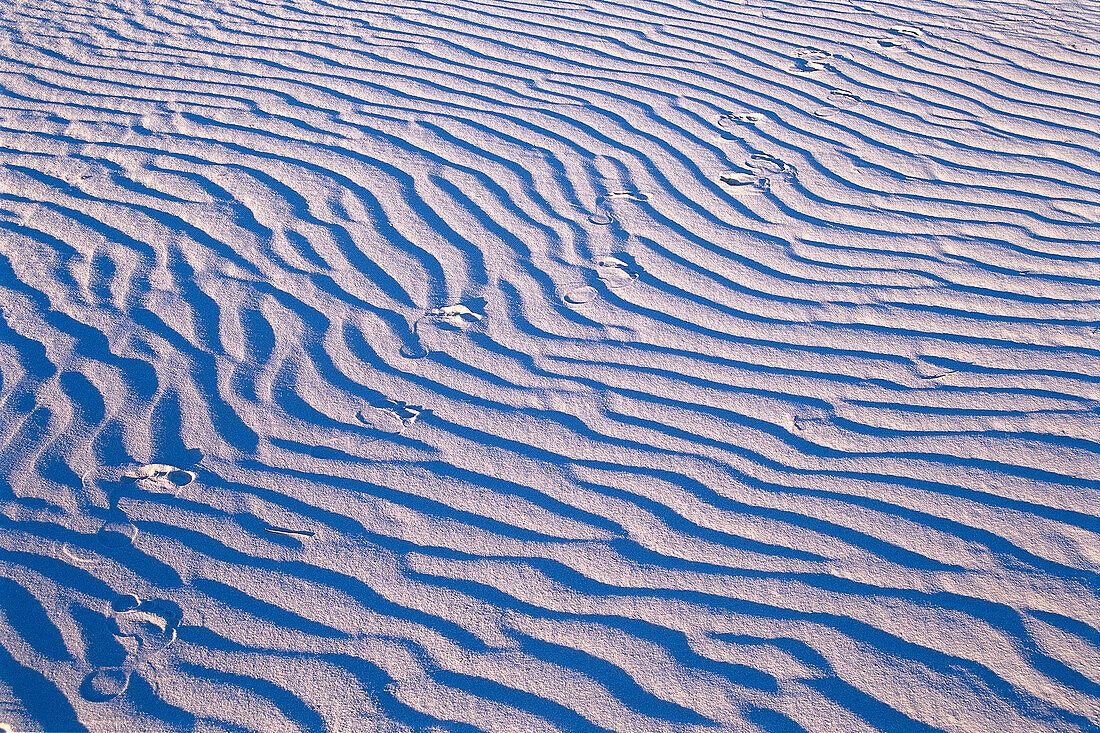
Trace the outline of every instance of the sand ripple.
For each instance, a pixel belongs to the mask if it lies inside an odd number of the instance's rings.
[[[4,4],[0,15],[0,723],[17,730],[1087,731],[1100,729],[1100,503],[1100,87],[1097,9],[1088,3],[788,3],[437,3],[47,0]]]

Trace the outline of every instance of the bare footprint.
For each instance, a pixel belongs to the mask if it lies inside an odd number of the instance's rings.
[[[588,285],[583,285],[569,289],[563,293],[562,298],[563,302],[570,305],[578,305],[590,302],[599,297],[599,293],[597,289]]]
[[[827,96],[827,101],[834,106],[841,108],[850,108],[856,106],[862,102],[862,98],[849,90],[839,89],[831,89]]]
[[[403,344],[399,350],[400,355],[406,358],[413,359],[420,359],[426,357],[429,352],[423,345],[418,330],[419,322],[414,322],[412,329],[411,337]]]
[[[885,37],[876,39],[876,43],[880,49],[895,52],[902,52],[908,50],[908,45],[901,40],[895,37]],[[896,36],[903,36],[911,38],[917,38],[923,35],[923,31],[917,27],[902,25],[895,25],[888,30]]]
[[[420,359],[426,357],[429,352],[418,339],[414,343],[403,345],[399,350],[400,355],[406,358],[413,359]]]
[[[765,119],[765,115],[758,112],[730,112],[719,116],[717,123],[719,127],[728,129],[744,125],[753,125]]]
[[[607,199],[602,196],[597,198],[594,212],[588,215],[588,221],[594,224],[605,226],[614,223],[615,219],[607,203]]]
[[[177,494],[181,488],[197,480],[197,474],[189,470],[184,470],[168,464],[149,464],[134,469],[130,469],[122,473],[123,478],[131,479],[137,487],[143,490],[155,493]]]
[[[828,66],[821,62],[802,58],[797,60],[787,69],[788,73],[798,75],[809,75],[827,70]]]
[[[636,202],[644,202],[648,201],[648,196],[635,190],[629,189],[619,189],[608,192],[607,197],[609,199],[623,199]]]
[[[111,610],[114,614],[137,609],[141,603],[137,596],[132,594],[124,594],[117,597],[111,604]]]
[[[609,189],[607,193],[596,198],[594,212],[588,215],[588,222],[606,227],[612,224],[617,220],[612,208],[612,202],[618,200],[643,203],[648,201],[648,196],[632,188],[625,188]]]
[[[111,548],[120,548],[133,544],[139,532],[137,527],[123,518],[121,521],[110,521],[104,524],[97,533],[97,539],[104,545]]]
[[[407,343],[397,351],[407,359],[422,359],[428,356],[428,350],[424,348],[422,343],[418,340],[414,343]]]
[[[96,670],[88,674],[81,683],[79,691],[83,698],[92,702],[106,702],[119,696],[127,689],[131,674],[131,670],[121,667],[109,667]]]
[[[625,259],[626,255],[617,256],[609,255],[598,259],[596,264],[598,276],[609,288],[616,289],[626,287],[634,283],[639,277],[641,271],[629,258]]]
[[[794,429],[795,433],[807,438],[817,435],[831,427],[834,414],[832,408],[823,409],[807,406],[801,414],[792,416],[791,423]]]
[[[432,320],[438,325],[448,326],[453,328],[460,329],[479,322],[485,318],[483,310],[476,310],[466,303],[459,303],[432,309],[426,312],[425,317]],[[483,300],[479,308],[484,309]]]
[[[727,171],[719,174],[718,179],[731,192],[739,194],[758,194],[770,190],[770,184],[768,178],[752,171]]]
[[[417,324],[425,323],[453,330],[464,330],[485,321],[485,309],[488,302],[483,298],[476,298],[429,309],[414,325],[414,330]]]
[[[433,308],[426,311],[413,322],[410,336],[399,349],[400,356],[411,359],[420,359],[429,355],[429,350],[424,346],[420,329],[422,325],[426,324],[447,330],[462,331],[475,327],[484,322],[487,302],[484,298],[477,298]]]
[[[792,421],[794,427],[797,431],[801,432],[812,429],[814,423],[814,419],[795,416]]]
[[[799,49],[796,53],[794,64],[787,69],[788,72],[797,75],[809,75],[830,69],[826,61],[833,54],[816,48],[808,47]]]
[[[875,40],[880,49],[892,52],[903,52],[908,50],[907,45],[901,41],[894,38],[881,38]]]
[[[757,174],[751,172],[741,171],[727,171],[719,174],[719,180],[728,186],[743,186],[752,185],[758,178]]]
[[[821,117],[833,116],[841,111],[853,108],[860,104],[863,100],[857,95],[851,91],[840,89],[833,89],[828,94],[826,99],[828,105],[814,111],[815,115]]]
[[[376,428],[386,430],[388,421],[390,425],[397,424],[401,425],[398,432],[402,432],[424,415],[430,411],[419,405],[414,405],[401,401],[389,399],[385,399],[371,403],[370,412],[361,410],[358,414],[359,419],[366,424]]]
[[[161,599],[152,599],[138,602],[138,606],[115,613],[114,618],[118,628],[118,636],[133,638],[137,643],[136,661],[144,661],[151,655],[166,647],[176,639],[177,629],[182,619],[182,613],[177,605],[169,601]]]
[[[92,702],[107,702],[126,692],[135,666],[148,660],[175,640],[182,613],[178,605],[164,599],[153,599],[142,601],[132,594],[125,594],[112,601],[110,614],[116,626],[112,636],[126,648],[125,658],[115,661],[122,664],[101,667],[86,675],[81,684],[79,691],[82,697]]]
[[[758,175],[762,173],[773,174],[782,174],[792,172],[794,168],[777,157],[771,154],[765,153],[755,153],[744,164]]]

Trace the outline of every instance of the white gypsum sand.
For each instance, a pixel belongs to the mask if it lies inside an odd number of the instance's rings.
[[[1096,2],[811,0],[547,2],[159,0],[14,0],[0,12],[0,731],[460,731],[1079,732],[1100,730],[1100,43]]]

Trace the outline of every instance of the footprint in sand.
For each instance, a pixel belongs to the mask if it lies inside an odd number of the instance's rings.
[[[485,317],[484,310],[486,303],[484,299],[475,300],[431,309],[425,313],[424,319],[438,326],[460,330],[483,321]]]
[[[162,599],[152,599],[141,601],[132,595],[123,597],[122,603],[111,604],[118,631],[116,636],[130,639],[136,643],[136,651],[133,656],[135,662],[147,661],[149,657],[165,648],[176,639],[177,630],[182,618],[182,612],[176,604]]]
[[[857,95],[850,91],[842,89],[833,89],[828,93],[827,98],[830,104],[843,108],[851,108],[861,103],[862,99]]]
[[[607,194],[606,198],[612,200],[616,199],[632,201],[642,203],[648,201],[648,196],[636,190],[624,188],[610,191]]]
[[[393,432],[389,429],[395,425],[401,425],[397,433],[401,433],[424,415],[431,412],[422,406],[410,404],[402,401],[390,399],[384,399],[370,403],[370,410],[363,410],[358,413],[359,420],[369,426],[388,432]]]
[[[594,211],[588,215],[588,222],[603,226],[611,225],[616,220],[612,213],[606,197],[601,196],[596,199]]]
[[[484,298],[478,298],[426,310],[413,324],[410,336],[398,351],[404,358],[417,359],[426,357],[430,351],[422,343],[421,325],[430,325],[447,330],[462,331],[478,326],[486,320],[485,309],[487,302]]]
[[[813,424],[812,420],[798,416],[793,418],[792,423],[796,430],[801,432],[810,429]]]
[[[730,170],[719,174],[718,181],[722,184],[731,192],[737,194],[760,194],[770,190],[770,183],[768,178],[753,170]]]
[[[195,481],[198,476],[194,471],[184,470],[168,464],[148,464],[137,468],[123,472],[122,477],[133,481],[134,485],[147,492],[177,495],[180,489]]]
[[[796,170],[794,166],[769,153],[756,153],[744,162],[746,166],[759,176],[763,175],[778,176],[789,182],[795,181],[796,175]]]
[[[127,689],[131,674],[131,669],[120,667],[101,668],[87,675],[81,683],[79,691],[83,698],[91,702],[106,702],[119,696]]]
[[[833,55],[828,52],[814,48],[803,48],[796,51],[794,63],[787,69],[788,73],[799,75],[810,75],[819,72],[825,71],[830,68],[825,61]]]
[[[765,119],[765,115],[758,112],[728,112],[718,117],[717,124],[720,128],[729,129],[746,125],[753,125]]]
[[[597,289],[589,285],[582,285],[567,290],[561,295],[563,302],[569,305],[578,305],[590,302],[598,298],[599,294]]]
[[[419,327],[419,320],[413,323],[410,337],[403,344],[399,350],[400,355],[406,358],[413,359],[420,359],[426,357],[429,352],[423,345],[418,329]]]
[[[899,39],[886,37],[888,38],[884,38],[876,39],[876,43],[880,50],[883,50],[891,52],[903,52],[908,50],[908,46]]]
[[[912,37],[919,37],[923,35],[923,31],[916,27],[900,25],[895,25],[890,28],[890,31],[896,34],[909,36]]]
[[[100,667],[86,675],[78,689],[82,697],[90,702],[106,702],[117,697],[126,691],[135,667],[148,661],[175,640],[182,613],[177,605],[167,600],[157,599],[142,601],[132,595],[123,595],[112,602],[109,616],[115,627],[111,634],[126,652],[120,665]]]
[[[119,613],[132,610],[138,608],[141,602],[136,595],[130,594],[124,594],[117,597],[111,604],[112,612]]]
[[[123,470],[114,488],[109,493],[111,517],[97,532],[97,540],[106,547],[119,548],[133,544],[139,532],[137,527],[129,521],[120,506],[120,502],[125,492],[133,488],[146,492],[178,496],[181,489],[197,480],[198,476],[194,471],[181,469],[173,465],[156,463]]]
[[[598,276],[610,289],[619,289],[629,286],[638,280],[641,270],[628,255],[608,255],[599,258],[596,263]]]
[[[843,110],[851,109],[860,104],[863,100],[857,95],[851,91],[840,89],[833,89],[828,94],[826,100],[829,104],[814,111],[815,115],[821,117],[828,117],[836,114]]]
[[[615,221],[614,217],[606,206],[601,205],[597,205],[596,211],[588,216],[589,222],[595,224],[603,226],[611,225]]]
[[[792,74],[805,76],[820,72],[826,71],[828,67],[823,63],[806,59],[798,59],[786,70]]]
[[[799,414],[792,416],[791,423],[795,433],[805,438],[809,438],[813,436],[820,436],[822,432],[829,430],[833,425],[834,412],[832,408],[822,408],[808,407]]]
[[[901,36],[911,38],[917,38],[923,35],[923,31],[916,27],[901,25],[894,25],[889,30],[895,36],[879,38],[874,41],[880,49],[892,52],[903,52],[908,50],[908,45],[896,36]]]
[[[610,225],[616,221],[612,208],[612,203],[617,200],[622,200],[640,203],[648,202],[648,196],[632,188],[611,189],[604,195],[597,197],[594,212],[588,215],[588,219],[591,223],[604,226]]]
[[[638,280],[642,270],[630,255],[623,253],[600,256],[596,261],[595,269],[598,279],[608,288],[613,290],[627,287]],[[579,285],[567,289],[561,294],[562,301],[568,305],[580,305],[596,300],[600,295],[600,291],[592,285]]]
[[[96,536],[98,541],[105,546],[111,548],[119,548],[128,546],[133,544],[139,532],[138,528],[123,517],[109,521],[101,527]]]

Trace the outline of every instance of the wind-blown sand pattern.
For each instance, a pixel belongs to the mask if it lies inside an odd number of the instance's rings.
[[[1100,42],[1096,2],[865,1],[481,2],[14,0],[0,9],[0,716],[7,730],[180,731],[1094,731],[1100,729]]]

